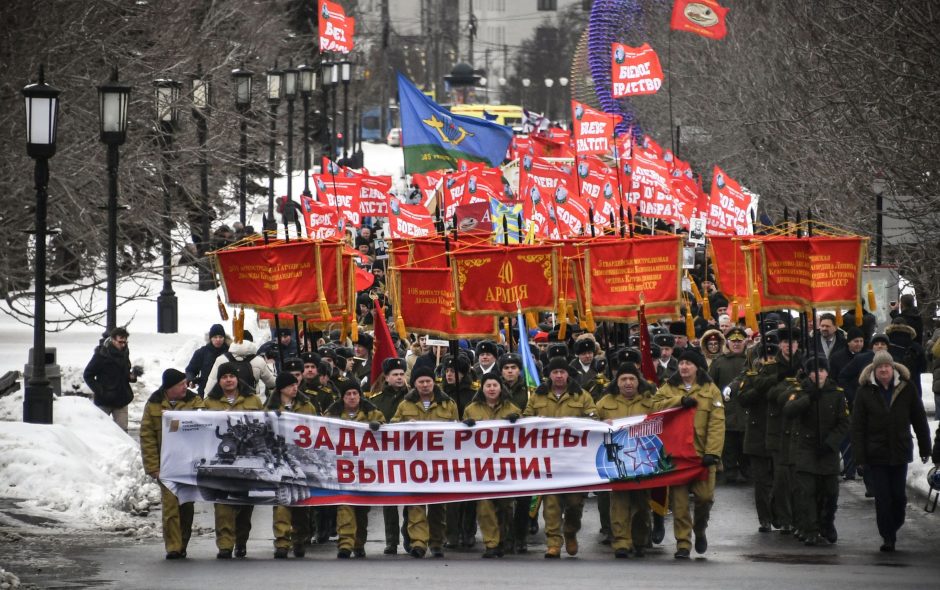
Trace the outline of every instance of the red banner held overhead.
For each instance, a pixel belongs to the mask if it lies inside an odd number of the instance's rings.
[[[310,197],[301,194],[300,201],[302,214],[304,218],[307,235],[310,239],[321,240],[342,237],[345,222],[336,208],[325,203],[321,203]]]
[[[716,0],[674,0],[674,4],[671,22],[671,29],[674,30],[690,32],[711,39],[722,39],[727,33],[725,17],[728,9],[719,5]]]
[[[622,119],[620,115],[610,114],[593,108],[583,103],[572,100],[572,113],[576,151],[580,155],[605,154],[611,151],[615,126]]]
[[[861,270],[866,250],[866,239],[859,237],[812,237],[769,240],[761,242],[761,260],[762,294],[768,297],[792,299],[805,305],[824,306],[854,307],[861,293]]]
[[[451,272],[449,268],[394,268],[390,271],[395,277],[392,282],[396,290],[396,298],[406,330],[410,332],[426,333],[441,338],[488,338],[496,335],[498,317],[451,313],[455,308],[455,296],[451,280]]]
[[[655,94],[663,84],[663,74],[659,59],[655,51],[646,43],[637,48],[618,43],[612,43],[612,97],[617,98],[628,96]]]
[[[341,5],[325,0],[319,0],[318,36],[320,52],[337,52],[347,54],[353,50],[353,40],[355,24],[355,19],[346,15]]]
[[[361,179],[357,177],[350,177],[343,174],[313,174],[318,200],[336,208],[351,227],[360,227],[362,218],[359,206],[359,200],[361,189]]]
[[[751,212],[753,207],[752,196],[744,192],[738,182],[731,178],[719,167],[715,165],[713,172],[712,186],[707,214],[707,229],[710,234],[719,234],[748,235],[752,234]]]
[[[649,149],[637,146],[633,149],[630,198],[629,205],[636,207],[643,216],[660,219],[670,223],[674,222],[678,218],[674,199],[671,192],[671,176],[669,164],[660,157],[656,149]]]
[[[410,205],[402,203],[398,199],[390,198],[389,206],[390,237],[393,239],[415,237],[425,237],[435,233],[434,221],[427,209],[421,205]]]
[[[554,311],[558,287],[558,264],[555,249],[551,246],[514,246],[479,250],[467,250],[451,254],[451,263],[453,274],[453,289],[457,292],[456,307],[458,312],[473,315],[510,315],[517,312],[517,306],[521,305],[522,311]]]
[[[219,250],[216,254],[226,300],[229,305],[241,305],[264,311],[297,311],[301,313],[316,307],[320,299],[321,288],[327,304],[342,307],[344,299],[342,243],[338,242],[327,242],[295,241],[288,243],[283,243]]]
[[[361,181],[361,185],[359,197],[359,212],[362,216],[373,217],[388,217],[388,206],[389,192],[392,186],[392,180],[391,176],[375,176],[365,173],[360,176]]]
[[[601,241],[589,244],[586,248],[586,262],[585,267],[587,294],[596,318],[602,311],[634,310],[645,301],[652,317],[659,308],[678,306],[681,298],[681,288],[682,236],[672,235],[613,241]]]

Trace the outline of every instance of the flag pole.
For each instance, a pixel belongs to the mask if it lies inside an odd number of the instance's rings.
[[[668,34],[667,51],[667,68],[668,72],[667,77],[667,85],[668,107],[669,117],[670,143],[671,151],[675,152],[674,121],[673,117],[672,76],[672,44],[673,32],[671,26]]]

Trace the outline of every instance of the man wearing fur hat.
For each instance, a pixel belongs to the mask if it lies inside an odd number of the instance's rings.
[[[217,559],[230,559],[233,555],[233,548],[235,557],[244,558],[247,554],[247,542],[251,528],[251,518],[253,511],[253,505],[233,505],[214,503],[216,540],[218,550]],[[218,382],[216,387],[205,396],[205,405],[207,410],[218,411],[242,411],[263,410],[263,404],[258,396],[243,390],[238,377],[238,369],[235,363],[222,363],[218,370]]]
[[[546,368],[548,380],[537,388],[531,397],[524,412],[524,416],[550,417],[554,418],[569,417],[596,418],[596,408],[592,397],[577,384],[570,376],[570,368],[566,359],[561,356],[556,356],[549,361]],[[578,551],[577,533],[580,529],[585,494],[579,493],[570,494],[551,494],[543,495],[543,515],[547,547],[545,558],[560,558],[562,540],[564,540],[566,552],[573,557]]]
[[[787,400],[784,405],[784,415],[790,421],[792,430],[789,452],[794,468],[793,483],[795,487],[794,520],[807,546],[837,542],[837,535],[834,523],[839,494],[840,446],[850,427],[849,412],[844,393],[829,377],[827,360],[821,356],[808,358],[803,367],[803,380],[783,394]]]
[[[904,365],[895,361],[887,351],[878,351],[874,356],[870,365],[864,369],[860,377],[851,422],[852,443],[857,464],[864,467],[870,478],[875,499],[876,519],[879,532],[883,540],[880,550],[884,552],[895,552],[898,530],[903,526],[907,501],[906,491],[907,465],[913,460],[912,427],[917,438],[919,456],[925,464],[931,455],[930,436],[925,409],[917,390],[910,381],[911,375]]]
[[[207,344],[196,350],[185,370],[188,380],[196,384],[198,394],[204,398],[209,376],[217,358],[223,355],[229,348],[224,328],[221,324],[215,324],[210,327]]]
[[[162,442],[162,416],[165,411],[176,410],[199,410],[205,407],[202,398],[187,388],[188,380],[183,372],[170,368],[163,372],[161,387],[152,394],[144,408],[140,424],[140,445],[143,464],[146,474],[158,482],[160,487],[164,543],[168,560],[185,558],[188,544],[191,536],[194,511],[194,502],[180,503],[175,495],[159,481],[160,473],[160,454]]]
[[[304,544],[310,540],[310,508],[300,507],[275,506],[273,509],[274,557],[278,559],[287,558],[289,548],[293,547],[294,556],[298,558],[304,557],[305,551]],[[293,373],[285,372],[277,376],[275,386],[265,405],[266,410],[278,412],[291,412],[315,417],[318,413],[313,400],[298,390],[298,381]]]
[[[570,362],[571,374],[572,378],[576,380],[583,390],[591,391],[596,374],[593,363],[596,351],[596,344],[592,336],[582,336],[577,339],[573,346],[575,358]]]
[[[395,415],[401,401],[408,392],[406,373],[408,368],[406,360],[399,358],[388,358],[383,361],[384,384],[381,391],[372,396],[369,400],[376,408],[380,410],[385,418],[384,422],[390,422]],[[384,506],[383,511],[383,517],[385,525],[385,534],[386,544],[383,554],[390,555],[397,554],[399,539],[399,515],[397,506]]]
[[[609,515],[612,547],[616,558],[628,558],[632,552],[637,557],[644,556],[649,535],[650,511],[650,490],[632,490],[630,491],[612,491],[609,495]],[[637,366],[629,362],[618,364],[617,372],[608,389],[608,393],[597,402],[598,417],[611,425],[615,419],[647,414],[653,411],[652,398],[641,393],[641,385],[644,381]],[[638,523],[638,539],[633,536],[634,523]]]
[[[346,559],[352,556],[361,558],[365,557],[365,544],[367,537],[369,506],[361,506],[339,505],[337,509],[337,558]],[[358,382],[349,379],[341,388],[341,399],[330,406],[325,412],[325,416],[368,424],[371,430],[377,431],[385,421],[385,414],[368,400],[364,399]]]
[[[661,387],[653,399],[654,408],[658,410],[673,407],[696,408],[694,423],[694,446],[708,472],[708,479],[670,487],[671,506],[674,517],[674,531],[677,547],[674,557],[678,559],[689,559],[693,531],[695,535],[695,551],[702,555],[707,549],[706,529],[714,499],[715,477],[724,443],[725,425],[725,415],[722,395],[708,376],[705,358],[696,350],[686,350],[679,355],[678,372]],[[694,495],[694,518],[690,507],[690,495]]]
[[[424,365],[416,365],[411,374],[411,384],[413,388],[400,402],[391,423],[426,421],[457,421],[459,416],[456,403],[443,392],[434,382],[434,370]],[[416,558],[423,558],[429,549],[434,557],[444,557],[443,546],[445,530],[445,507],[440,504],[426,506],[407,506],[408,519],[407,528],[411,543],[410,554]]]
[[[677,341],[677,337],[672,334],[660,334],[653,337],[653,344],[659,346],[660,350],[659,358],[655,362],[658,384],[664,383],[678,371],[678,364],[677,359],[674,355],[674,351]]]
[[[496,364],[499,353],[496,343],[489,340],[483,340],[477,344],[475,351],[478,362],[472,368],[472,374],[471,376],[473,381],[479,382],[484,373],[492,372],[497,375],[498,369]]]

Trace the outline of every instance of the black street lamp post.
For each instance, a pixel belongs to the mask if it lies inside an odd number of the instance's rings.
[[[196,124],[199,149],[200,179],[201,210],[200,221],[200,229],[201,237],[198,252],[200,259],[198,267],[198,289],[202,291],[215,289],[215,282],[206,254],[211,249],[210,236],[211,209],[210,208],[208,182],[208,162],[206,146],[208,132],[207,119],[211,106],[210,84],[207,78],[203,76],[201,63],[192,82],[192,99],[193,105],[192,114]]]
[[[36,191],[35,226],[36,254],[35,258],[34,339],[31,362],[32,372],[24,393],[23,418],[26,423],[51,424],[53,420],[53,394],[46,372],[45,337],[46,253],[48,184],[49,180],[48,159],[54,155],[56,150],[56,132],[60,91],[44,83],[44,71],[40,65],[38,84],[28,84],[22,91],[26,106],[27,154],[35,160],[34,178]]]
[[[239,174],[238,197],[239,207],[239,220],[244,227],[246,223],[247,175],[247,115],[251,107],[253,72],[240,67],[231,72],[235,88],[235,103],[240,115]]]
[[[277,224],[274,214],[274,184],[275,180],[277,117],[278,107],[282,96],[283,80],[283,72],[277,69],[276,62],[274,68],[266,73],[266,94],[269,106],[270,127],[269,144],[269,176],[267,221],[263,230],[269,233],[277,233]]]
[[[131,87],[119,83],[117,68],[113,68],[109,81],[98,87],[99,101],[99,120],[100,140],[107,145],[108,201],[106,206],[108,218],[107,284],[106,325],[105,335],[109,334],[116,326],[117,235],[119,147],[125,142],[127,126],[127,106]]]
[[[287,102],[287,144],[286,167],[287,185],[286,200],[283,207],[285,224],[295,215],[291,207],[292,199],[293,153],[294,107],[294,103],[297,95],[298,87],[299,70],[293,67],[292,61],[284,72],[283,81],[283,95]]]
[[[173,135],[179,124],[179,111],[178,104],[181,86],[177,80],[159,79],[153,82],[155,89],[155,106],[158,128],[158,140],[161,146],[163,165],[163,176],[162,181],[164,193],[163,229],[161,241],[163,287],[158,297],[157,326],[158,333],[178,333],[178,303],[172,284],[171,235],[173,227],[171,216],[172,206],[172,189],[176,187],[169,172],[172,157]]]
[[[347,60],[340,61],[341,75],[343,86],[343,157],[346,161],[350,157],[348,149],[349,143],[348,139],[349,133],[349,123],[348,119],[349,109],[348,91],[352,73],[352,63]]]
[[[330,102],[329,97],[332,84],[332,62],[326,61],[322,61],[320,65],[321,69],[321,80],[323,108],[321,116],[321,128],[326,130],[327,134],[327,140],[324,145],[324,150],[329,152],[333,147],[332,126],[330,119]],[[328,157],[332,157],[328,152]]]
[[[316,69],[311,66],[305,64],[298,67],[299,77],[299,85],[302,99],[303,111],[303,150],[304,184],[303,195],[307,197],[312,197],[309,186],[311,161],[309,142],[309,113],[310,99],[312,94],[315,89],[316,79]]]

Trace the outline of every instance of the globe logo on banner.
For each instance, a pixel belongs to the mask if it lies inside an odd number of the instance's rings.
[[[605,434],[604,444],[598,448],[596,455],[596,468],[600,476],[612,481],[635,479],[655,475],[672,469],[671,461],[663,455],[663,443],[658,435],[630,436],[630,428]]]

